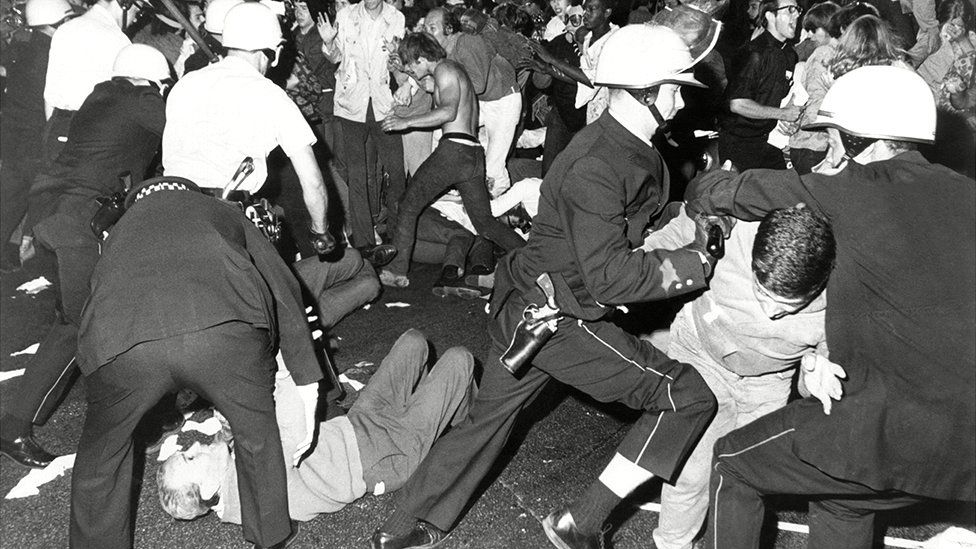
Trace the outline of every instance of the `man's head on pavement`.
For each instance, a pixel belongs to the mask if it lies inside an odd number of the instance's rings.
[[[798,21],[801,9],[795,0],[765,0],[760,7],[759,20],[766,30],[776,39],[782,42],[791,39],[795,36]]]
[[[681,85],[705,87],[688,72],[694,62],[685,43],[677,33],[668,27],[657,25],[629,25],[618,30],[608,39],[601,53],[594,81],[596,85],[611,88],[611,106],[617,103],[618,108],[627,108],[635,101],[645,108],[636,110],[634,114],[645,119],[638,122],[651,132],[674,116],[684,105],[679,89]]]
[[[277,17],[268,7],[256,2],[244,2],[230,9],[224,20],[222,44],[227,51],[227,55],[242,58],[248,62],[263,74],[278,61],[283,41],[281,26]]]
[[[232,458],[229,444],[219,437],[214,442],[207,444],[194,443],[190,448],[176,452],[165,461],[157,472],[157,487],[160,504],[169,515],[179,520],[191,520],[208,513],[219,501],[219,488]]]
[[[425,33],[411,33],[404,37],[399,46],[397,52],[401,59],[405,72],[419,81],[432,74],[438,62],[446,57],[446,52],[433,37]]]
[[[822,294],[834,265],[836,254],[836,244],[831,227],[826,219],[809,208],[801,204],[791,208],[774,210],[768,214],[759,225],[752,249],[753,292],[764,313],[772,320],[804,310]]]
[[[586,0],[583,5],[583,26],[590,30],[598,29],[607,25],[614,8],[616,7],[616,0]]]
[[[934,97],[924,80],[912,70],[894,66],[868,66],[858,68],[838,78],[827,92],[814,121],[803,129],[828,129],[828,160],[832,166],[839,166],[845,157],[861,164],[889,159],[903,152],[915,149],[918,143],[929,144],[934,143],[936,127],[936,109]]]

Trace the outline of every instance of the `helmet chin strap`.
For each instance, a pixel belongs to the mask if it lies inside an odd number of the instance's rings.
[[[656,106],[656,104],[653,104],[647,107],[653,117],[657,123],[660,129],[664,129],[667,123],[668,122],[664,119],[659,110]]]

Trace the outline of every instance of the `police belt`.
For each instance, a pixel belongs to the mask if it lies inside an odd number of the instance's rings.
[[[281,234],[281,220],[267,199],[263,198],[255,200],[249,191],[231,191],[224,197],[224,189],[201,187],[201,193],[238,204],[244,214],[261,232],[273,244],[279,241]]]

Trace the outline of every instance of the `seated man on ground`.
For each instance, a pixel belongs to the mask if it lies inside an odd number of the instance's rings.
[[[708,290],[683,306],[670,328],[670,339],[663,348],[671,358],[691,365],[700,373],[718,400],[718,411],[673,484],[663,484],[660,520],[652,536],[658,549],[689,549],[702,526],[708,505],[708,485],[713,445],[718,438],[786,404],[796,366],[802,362],[798,388],[805,396],[811,393],[824,401],[825,410],[829,410],[831,396],[820,389],[841,386],[830,363],[824,359],[826,348],[824,321],[826,300],[824,291],[835,260],[835,241],[828,221],[802,204],[788,209],[774,210],[760,222],[738,222],[725,245],[725,256],[716,266]],[[696,224],[683,210],[666,226],[646,237],[643,250],[679,248],[694,240]]]
[[[307,521],[322,513],[335,512],[369,492],[378,494],[399,489],[411,475],[442,431],[467,415],[468,404],[476,388],[473,381],[473,357],[464,347],[450,348],[427,372],[428,342],[419,331],[411,329],[400,336],[347,415],[336,417],[319,425],[318,443],[297,468],[287,466],[288,506],[292,519]],[[233,435],[226,426],[212,443],[197,443],[170,456],[158,470],[157,479],[161,506],[174,518],[189,520],[215,510],[223,522],[241,523],[240,498],[231,443]],[[275,390],[276,414],[284,456],[292,456],[304,434],[304,412],[296,395],[294,381],[286,371],[279,369]]]

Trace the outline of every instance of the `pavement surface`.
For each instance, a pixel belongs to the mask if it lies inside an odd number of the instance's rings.
[[[620,407],[602,405],[554,383],[526,413],[513,440],[480,497],[470,507],[444,548],[550,548],[539,523],[550,511],[577,498],[608,461],[636,414]],[[378,364],[401,332],[413,326],[425,333],[438,353],[456,345],[465,345],[478,360],[486,356],[487,344],[485,302],[436,297],[429,292],[438,270],[432,265],[417,265],[408,289],[387,291],[367,310],[357,311],[334,330],[334,362],[351,378],[366,382],[376,366],[355,366],[364,361]],[[142,548],[247,548],[238,526],[223,524],[212,514],[190,522],[172,520],[157,504],[155,475],[159,465],[152,454],[136,466],[135,546]],[[20,272],[0,276],[0,372],[29,367],[30,355],[9,356],[39,341],[54,318],[55,292],[51,288],[31,297],[14,288],[45,273],[51,264],[39,259]],[[71,472],[40,487],[38,496],[0,500],[0,548],[54,548],[67,546]],[[292,548],[367,548],[370,535],[392,510],[396,495],[367,496],[340,511],[303,524],[301,535]],[[971,503],[930,503],[880,517],[882,534],[908,540],[924,540],[952,525],[976,530],[976,509]],[[35,432],[46,449],[59,454],[74,453],[85,413],[84,381],[80,379],[48,424]],[[630,549],[654,547],[650,535],[657,522],[657,514],[625,504],[612,518],[607,547]],[[771,503],[770,518],[801,524],[805,523],[805,504],[796,501],[780,500]],[[0,492],[7,494],[29,471],[4,458],[0,460]],[[806,535],[769,529],[765,546],[779,548],[804,547]],[[20,377],[0,382],[0,400],[16,394]],[[656,500],[660,486],[652,481],[641,498]],[[638,327],[646,323],[635,311],[627,323]],[[350,406],[356,395],[352,390],[342,405]],[[409,307],[386,307],[394,302],[407,303]]]

